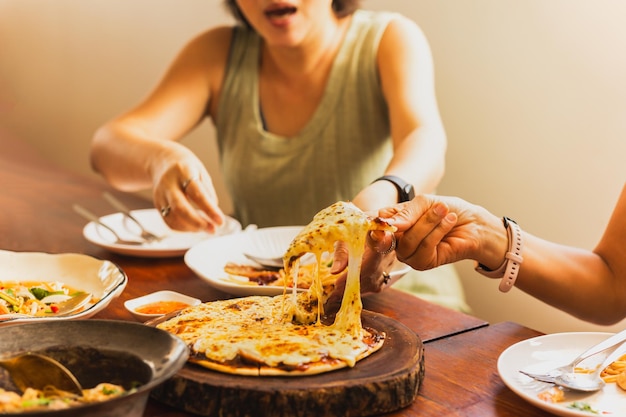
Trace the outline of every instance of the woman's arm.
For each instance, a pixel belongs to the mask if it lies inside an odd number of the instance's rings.
[[[212,229],[222,222],[223,218],[209,174],[195,154],[177,141],[195,127],[205,116],[214,114],[229,48],[232,29],[223,27],[205,32],[188,43],[178,55],[161,81],[150,95],[135,108],[115,118],[97,130],[93,138],[91,152],[91,161],[93,168],[115,187],[125,191],[135,191],[152,187],[154,204],[159,208],[168,206],[172,209],[166,220],[170,226],[183,230]],[[198,215],[192,203],[198,206],[207,216]],[[190,179],[194,180],[183,190],[181,186]]]
[[[378,52],[377,60],[383,92],[388,106],[394,154],[384,173],[399,176],[414,186],[416,193],[432,193],[440,182],[444,172],[447,141],[440,117],[435,94],[432,58],[428,42],[420,29],[412,20],[399,16],[390,22],[382,37]],[[397,191],[393,184],[386,181],[379,181],[367,187],[354,198],[354,203],[365,211],[374,210],[397,202]]]

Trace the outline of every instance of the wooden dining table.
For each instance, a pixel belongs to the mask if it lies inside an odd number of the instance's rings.
[[[100,216],[116,211],[101,197],[104,190],[113,193],[133,209],[150,208],[152,203],[139,195],[119,193],[97,178],[85,176],[54,164],[37,153],[31,146],[5,132],[0,133],[0,249],[23,252],[80,253],[112,261],[121,267],[129,279],[124,292],[93,318],[137,321],[123,306],[125,300],[163,289],[175,290],[207,301],[233,297],[215,289],[189,269],[182,257],[164,258],[145,258],[112,253],[87,241],[81,232],[87,222],[72,210],[72,205],[77,202]],[[497,358],[506,348],[520,341],[540,335],[540,332],[512,322],[490,323],[475,317],[437,305],[398,290],[388,289],[365,298],[363,307],[399,321],[418,335],[424,345],[425,375],[416,400],[409,406],[385,416],[425,416],[528,417],[551,415],[528,403],[505,386],[496,369]],[[190,417],[194,414],[165,405],[151,397],[143,415],[147,417]]]

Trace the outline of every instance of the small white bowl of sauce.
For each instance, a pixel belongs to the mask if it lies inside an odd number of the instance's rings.
[[[129,311],[139,320],[144,321],[160,317],[167,314],[192,306],[200,304],[201,300],[173,291],[167,290],[163,290],[140,297],[128,300],[124,304],[125,308]]]

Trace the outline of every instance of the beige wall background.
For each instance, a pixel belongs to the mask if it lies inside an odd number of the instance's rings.
[[[449,140],[447,174],[438,192],[460,196],[518,220],[523,228],[549,239],[591,249],[599,239],[626,178],[626,30],[626,3],[621,0],[365,0],[364,7],[398,11],[417,21],[430,40],[436,67],[438,97]],[[135,104],[155,84],[176,52],[188,39],[209,26],[230,21],[218,0],[0,0],[0,125],[33,145],[49,158],[82,174],[92,175],[86,158],[92,132],[105,120]],[[497,292],[497,283],[474,273],[470,262],[457,264],[474,314],[492,322],[512,320],[546,332],[581,330],[618,330],[625,324],[607,327],[594,326],[572,318],[515,290],[505,295]],[[211,124],[206,123],[184,141],[201,156],[214,175],[226,211],[231,204],[221,185]]]

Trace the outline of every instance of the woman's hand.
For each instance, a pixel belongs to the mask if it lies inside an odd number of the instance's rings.
[[[202,230],[213,234],[224,221],[224,215],[218,205],[218,199],[210,175],[203,165],[190,151],[184,158],[171,158],[172,163],[167,163],[167,159],[160,165],[160,169],[155,176],[153,188],[153,199],[155,206],[160,212],[164,220],[171,229],[186,231],[195,231]]]
[[[467,202],[459,198],[424,195],[419,195],[411,201],[380,210],[378,215],[397,228],[395,234],[397,241],[396,254],[399,260],[418,270],[426,270],[464,259],[474,259],[486,266],[496,268],[501,264],[508,246],[508,237],[500,219],[483,208]]]
[[[388,282],[386,275],[390,270],[396,258],[418,270],[426,270],[464,259],[473,259],[494,270],[501,264],[508,246],[508,236],[500,219],[483,208],[467,202],[459,198],[424,195],[419,195],[409,202],[399,204],[379,210],[378,216],[397,228],[393,234],[378,230],[369,232],[365,253],[362,260],[361,283],[362,293],[380,291]],[[341,299],[346,279],[344,270],[348,264],[349,256],[345,243],[340,242],[336,247],[333,265],[331,272],[338,274],[337,286],[331,298],[334,300]]]

